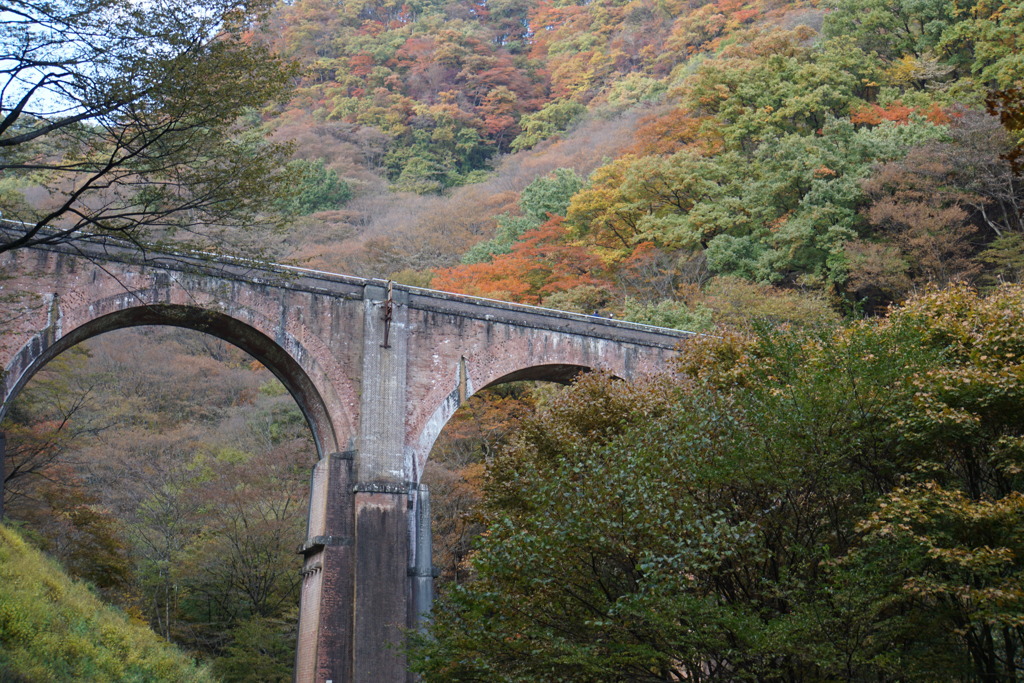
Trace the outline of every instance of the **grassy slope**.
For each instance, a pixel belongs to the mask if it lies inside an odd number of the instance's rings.
[[[0,681],[53,681],[60,680],[119,681],[213,681],[212,676],[145,626],[132,621],[123,612],[103,604],[83,583],[70,579],[56,563],[31,547],[12,529],[0,524]]]

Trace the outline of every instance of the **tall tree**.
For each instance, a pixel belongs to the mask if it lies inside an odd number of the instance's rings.
[[[0,24],[0,212],[7,226],[20,228],[0,238],[0,252],[33,245],[81,239],[88,233],[114,234],[134,240],[175,235],[206,241],[224,227],[250,222],[274,193],[274,182],[280,175],[280,146],[265,143],[260,136],[242,133],[236,124],[243,112],[284,94],[289,66],[252,40],[251,31],[271,3],[261,0],[239,3],[223,0],[158,0],[143,6],[128,0],[16,0],[5,4]]]

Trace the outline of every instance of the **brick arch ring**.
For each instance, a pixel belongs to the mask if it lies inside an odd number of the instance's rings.
[[[5,415],[13,400],[37,371],[61,353],[93,337],[120,329],[143,326],[169,326],[185,328],[212,335],[234,345],[255,358],[278,378],[296,401],[312,431],[319,455],[339,451],[337,431],[323,394],[332,390],[315,384],[308,369],[317,370],[317,364],[308,350],[288,332],[278,332],[277,342],[259,328],[268,329],[268,323],[251,311],[237,307],[230,313],[205,307],[155,302],[150,304],[136,294],[132,297],[119,296],[91,302],[87,311],[78,311],[63,317],[85,321],[66,331],[59,318],[38,333],[17,352],[4,374],[0,420]]]

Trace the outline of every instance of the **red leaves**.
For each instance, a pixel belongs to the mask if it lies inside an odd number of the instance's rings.
[[[444,290],[538,305],[545,295],[583,285],[601,286],[608,283],[597,274],[603,271],[601,261],[586,248],[567,241],[568,231],[561,217],[555,217],[537,228],[526,232],[510,253],[495,256],[491,262],[463,265],[438,271],[431,286]]]
[[[349,64],[352,75],[360,77],[369,75],[374,66],[374,58],[369,55],[363,54],[354,56],[349,59]]]
[[[886,120],[900,124],[905,124],[909,122],[911,115],[916,113],[936,125],[948,125],[952,118],[938,105],[934,103],[925,109],[904,106],[898,99],[886,107],[882,107],[876,104],[867,104],[852,110],[850,116],[851,122],[855,124],[877,125]]]

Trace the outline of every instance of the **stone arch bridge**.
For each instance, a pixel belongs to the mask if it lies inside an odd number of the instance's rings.
[[[139,325],[175,325],[203,331],[237,345],[267,366],[293,394],[310,425],[320,457],[313,473],[307,539],[301,550],[304,558],[296,668],[296,681],[384,683],[408,679],[400,644],[405,629],[413,627],[430,605],[432,581],[428,492],[418,483],[432,444],[447,420],[470,395],[488,386],[519,379],[566,381],[584,369],[603,369],[626,379],[665,368],[688,333],[327,273],[188,254],[143,253],[111,240],[97,240],[10,252],[0,256],[0,362],[3,369],[1,414],[32,375],[54,356],[85,339],[110,330]]]

